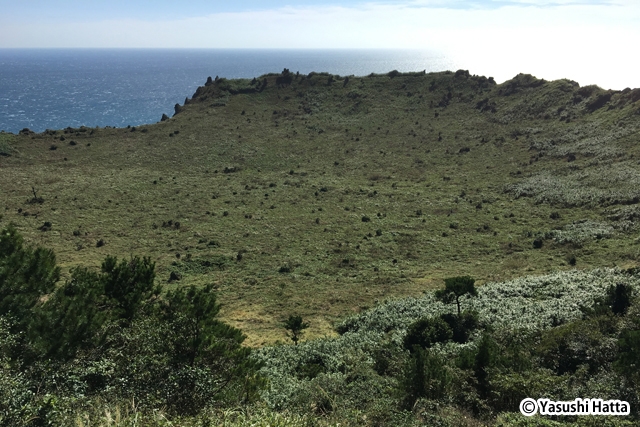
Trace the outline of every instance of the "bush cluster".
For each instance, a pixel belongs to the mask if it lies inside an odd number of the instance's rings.
[[[344,425],[461,425],[471,415],[489,425],[528,425],[527,419],[515,414],[523,397],[546,397],[559,400],[580,396],[627,400],[633,409],[640,407],[640,304],[636,302],[640,276],[635,270],[606,269],[564,272],[476,286],[473,278],[466,276],[447,278],[441,291],[425,293],[423,297],[389,301],[343,321],[337,328],[341,336],[261,348],[253,352],[242,346],[243,333],[216,319],[220,308],[212,287],[181,287],[163,294],[155,284],[155,265],[147,258],[116,259],[108,256],[97,271],[76,267],[62,286],[55,286],[60,274],[52,251],[26,247],[14,227],[8,226],[0,235],[0,426],[91,425],[103,418],[108,425],[123,412],[128,425],[321,425],[339,422]],[[283,326],[297,339],[307,325],[300,316],[290,316]],[[613,426],[637,424],[637,408],[631,417],[615,419]],[[571,424],[573,419],[556,419],[553,425]],[[228,410],[254,401],[240,413]]]
[[[450,294],[459,284],[472,283],[472,278],[451,278],[441,293],[428,292],[424,297],[390,301],[347,319],[338,325],[339,337],[302,342],[295,346],[265,347],[253,355],[264,364],[261,371],[269,381],[269,387],[262,392],[265,402],[276,410],[290,410],[334,415],[341,419],[356,410],[378,415],[382,426],[390,420],[379,414],[427,408],[425,414],[436,423],[463,419],[463,414],[471,413],[480,418],[490,419],[501,412],[517,412],[520,399],[530,396],[560,398],[564,396],[593,395],[636,402],[638,390],[631,368],[635,362],[640,322],[640,307],[632,303],[640,278],[632,271],[602,269],[590,271],[573,271],[517,279],[502,283],[491,283],[459,293],[459,302],[464,309],[459,314]],[[453,415],[443,416],[433,407],[451,407]],[[299,376],[299,371],[316,367],[312,375]],[[370,392],[365,395],[358,392],[363,387]]]
[[[71,425],[79,406],[91,407],[103,402],[136,401],[138,408],[150,411],[160,408],[176,416],[193,415],[216,405],[232,405],[253,400],[262,381],[257,374],[259,363],[249,358],[250,350],[241,345],[245,337],[240,331],[216,319],[220,307],[211,286],[179,288],[163,295],[155,284],[155,267],[149,258],[133,257],[126,261],[107,256],[98,272],[83,267],[74,269],[63,285],[54,287],[60,276],[54,254],[47,249],[26,247],[14,226],[9,226],[0,233],[0,426],[43,425]]]

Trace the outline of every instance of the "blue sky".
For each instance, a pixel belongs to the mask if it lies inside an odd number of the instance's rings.
[[[640,59],[634,51],[640,44],[640,0],[402,0],[398,1],[308,0],[165,1],[119,0],[0,0],[0,48],[345,48],[394,48],[438,50],[456,59],[456,64],[475,73],[495,76],[497,80],[505,80],[521,70],[548,79],[568,77],[585,84],[596,83],[602,86],[622,89],[626,86],[640,87]]]
[[[534,5],[538,7],[550,7],[564,5],[613,5],[625,3],[606,0],[436,0],[414,1],[373,1],[343,0],[324,1],[314,0],[294,0],[290,1],[272,0],[245,0],[223,1],[192,0],[181,2],[177,1],[103,0],[20,0],[0,0],[0,9],[5,19],[23,21],[29,20],[52,19],[67,21],[81,19],[95,20],[132,18],[150,21],[169,19],[177,19],[209,15],[218,13],[260,11],[291,7],[295,8],[340,6],[345,7],[357,7],[369,4],[408,5],[420,7],[460,9],[493,9],[508,6],[519,6]]]
[[[271,0],[262,0],[210,1],[204,0],[172,1],[99,0],[30,0],[12,1],[1,0],[0,5],[2,13],[12,19],[36,18],[75,19],[106,19],[131,18],[149,20],[187,18],[225,12],[238,12],[275,9],[285,6],[296,6],[300,7],[318,5],[356,5],[363,2],[353,1],[335,1],[299,0],[286,2]]]

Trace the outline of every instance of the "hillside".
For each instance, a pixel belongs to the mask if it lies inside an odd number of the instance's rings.
[[[548,82],[522,74],[502,84],[462,71],[431,74],[418,73],[339,77],[323,73],[300,75],[286,71],[249,80],[211,79],[180,106],[173,117],[154,124],[129,128],[70,128],[38,134],[25,130],[18,135],[0,134],[0,192],[4,206],[0,226],[13,222],[28,242],[54,249],[65,278],[74,266],[99,266],[105,256],[150,255],[166,290],[187,284],[213,284],[223,305],[222,318],[249,335],[248,344],[257,346],[287,339],[281,323],[290,313],[300,314],[312,324],[305,338],[333,335],[335,322],[392,297],[419,296],[426,290],[441,287],[443,278],[468,274],[482,283],[562,270],[639,266],[637,220],[640,216],[640,89],[615,92],[566,80]]]

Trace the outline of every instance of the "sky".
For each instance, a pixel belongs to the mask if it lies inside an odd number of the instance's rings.
[[[442,52],[453,59],[457,67],[504,81],[522,71],[546,79],[569,78],[583,85],[594,84],[607,88],[640,87],[640,56],[636,52],[640,42],[640,0],[401,0],[397,1],[313,0],[284,1],[266,0],[205,1],[201,0],[176,1],[110,0],[0,0],[0,48],[242,48],[323,49],[366,48],[423,49]]]

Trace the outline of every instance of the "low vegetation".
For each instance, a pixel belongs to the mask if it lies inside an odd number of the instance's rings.
[[[566,80],[549,82],[524,74],[502,84],[467,72],[409,73],[342,77],[319,72],[303,75],[287,70],[249,80],[210,79],[161,123],[119,129],[86,127],[0,135],[0,223],[0,425],[187,425],[328,425],[553,426],[566,424],[623,426],[637,424],[640,340],[638,195],[640,104],[639,90],[608,91]],[[631,417],[522,417],[517,406],[523,397],[622,399],[631,403]]]
[[[0,307],[0,354],[2,378],[0,385],[0,425],[136,425],[137,419],[145,425],[373,425],[466,425],[469,418],[477,425],[539,425],[540,418],[529,419],[516,414],[520,400],[534,395],[560,400],[570,396],[589,396],[625,400],[637,409],[640,401],[636,367],[640,350],[640,304],[636,303],[640,280],[639,272],[610,269],[564,272],[484,285],[476,290],[472,277],[448,278],[442,291],[425,293],[424,297],[391,301],[346,320],[337,327],[340,337],[297,342],[307,325],[300,316],[291,315],[283,326],[291,332],[294,345],[269,346],[253,352],[242,346],[243,333],[217,319],[220,306],[212,287],[184,287],[163,292],[156,286],[154,266],[147,257],[119,260],[107,256],[98,273],[77,267],[61,287],[51,288],[60,271],[50,250],[27,247],[11,225],[0,232],[0,292],[7,303]],[[607,420],[613,427],[636,423],[636,409],[630,417]],[[557,418],[552,425],[575,424],[575,417]]]

